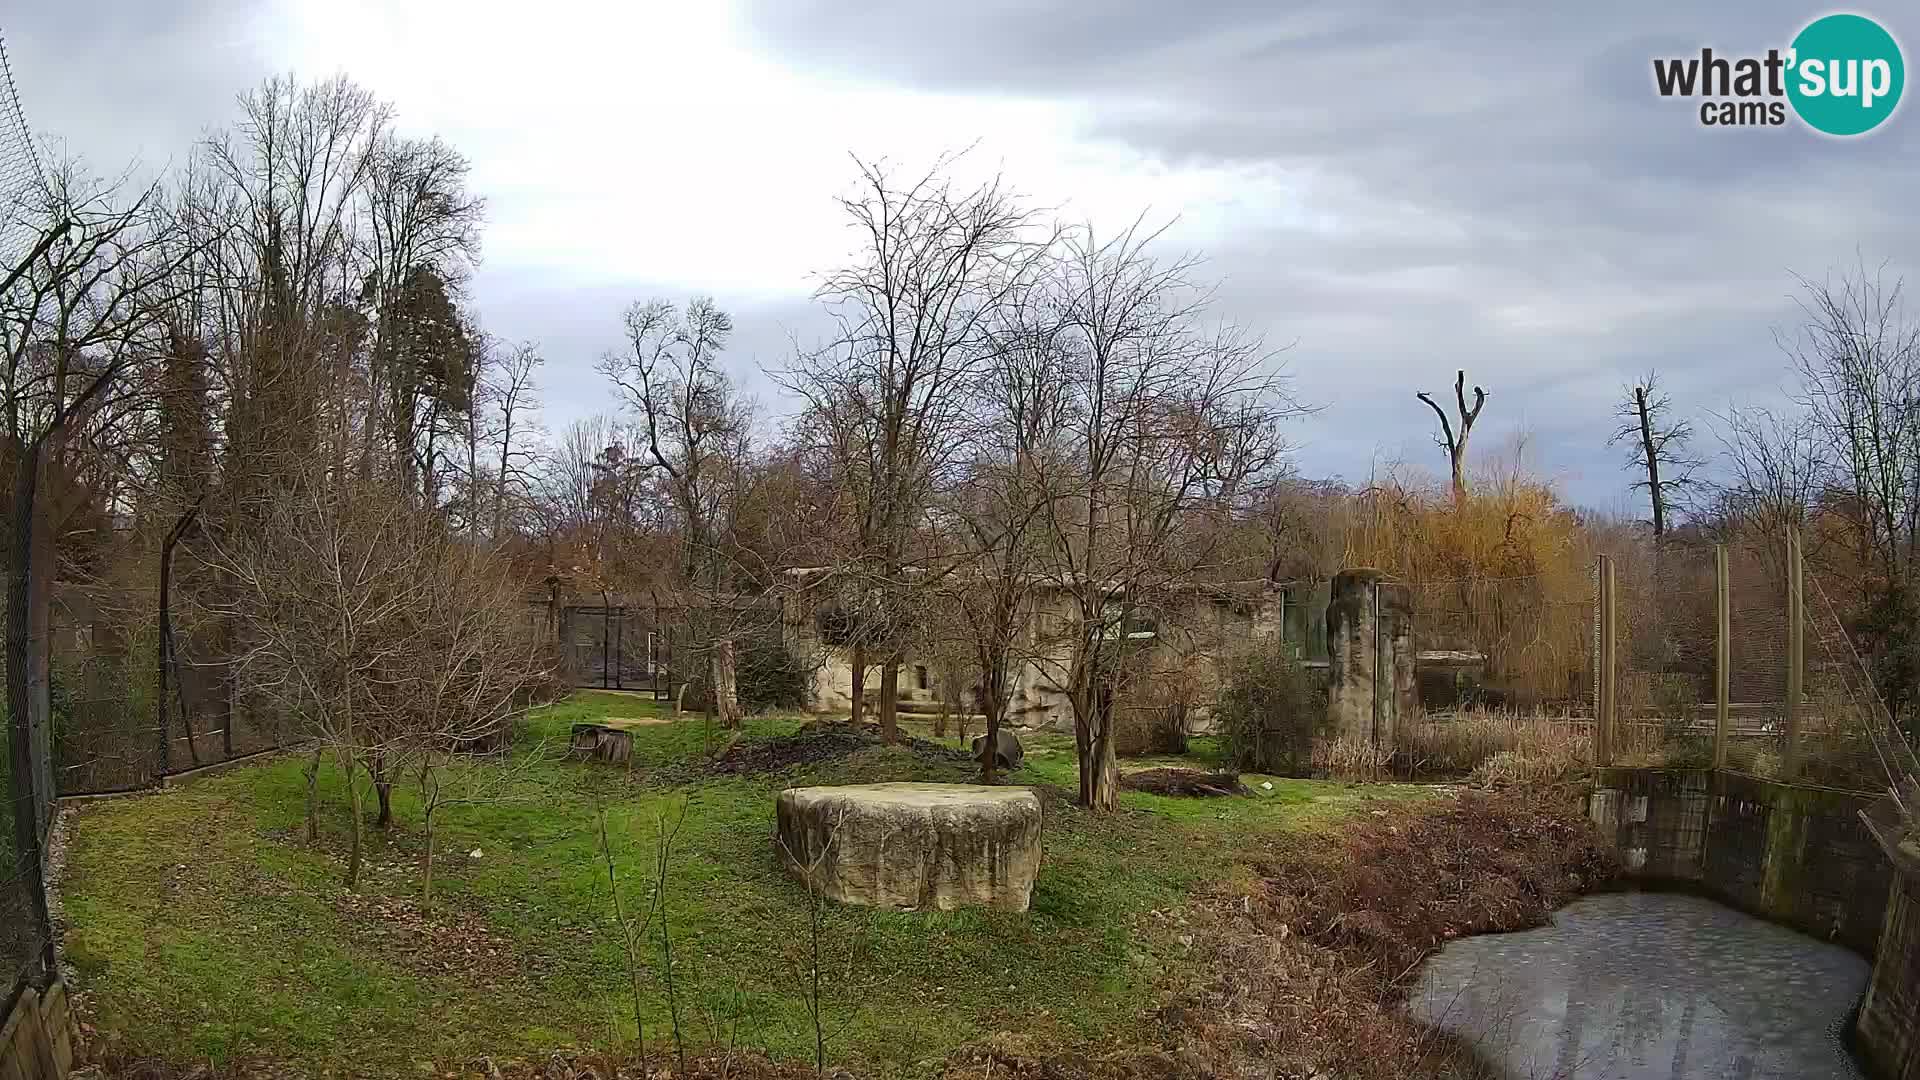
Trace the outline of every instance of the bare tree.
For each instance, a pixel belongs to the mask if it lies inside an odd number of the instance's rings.
[[[1061,388],[1063,419],[1029,451],[1050,486],[1044,503],[1050,537],[1047,577],[1068,599],[1068,617],[1052,658],[1074,712],[1082,805],[1109,810],[1117,801],[1117,767],[1113,737],[1113,692],[1142,619],[1161,598],[1189,587],[1206,572],[1221,530],[1199,527],[1207,518],[1227,512],[1247,487],[1278,464],[1285,449],[1277,424],[1300,407],[1283,392],[1263,343],[1230,327],[1209,328],[1205,296],[1189,283],[1195,259],[1157,260],[1148,250],[1156,234],[1137,227],[1103,243],[1089,229],[1068,233],[1049,275],[1048,382]]]
[[[536,379],[545,361],[534,342],[523,342],[495,356],[493,365],[482,372],[483,400],[490,410],[483,436],[495,451],[492,462],[494,484],[490,537],[496,544],[501,541],[514,506],[526,498],[531,489],[536,458],[533,439],[539,430],[535,421],[541,404]]]
[[[1018,290],[992,332],[992,351],[970,387],[976,407],[966,433],[973,454],[937,509],[956,524],[964,564],[944,580],[957,628],[971,656],[978,706],[986,722],[980,765],[983,782],[995,781],[997,739],[1011,701],[1015,676],[1031,654],[1032,591],[1046,580],[1049,500],[1055,493],[1047,481],[1059,449],[1054,435],[1072,421],[1067,388],[1058,368],[1059,327],[1039,305],[1045,300],[1043,288]]]
[[[387,817],[386,784],[414,754],[445,752],[498,736],[501,728],[530,703],[528,690],[545,676],[543,650],[517,614],[518,591],[481,549],[456,539],[443,518],[422,509],[395,482],[342,480],[323,468],[293,479],[286,496],[273,502],[255,528],[210,537],[204,558],[228,586],[212,596],[220,614],[240,626],[248,649],[235,661],[244,690],[265,701],[332,752],[345,774],[352,816],[347,886],[357,886],[362,846],[363,799],[358,773],[368,771]]]
[[[1464,370],[1459,370],[1456,377],[1455,398],[1458,420],[1457,434],[1445,410],[1425,391],[1417,392],[1416,396],[1427,404],[1435,413],[1441,426],[1441,432],[1436,441],[1446,452],[1449,460],[1452,492],[1456,503],[1464,499],[1466,493],[1465,460],[1471,429],[1481,413],[1487,395],[1479,385],[1473,386],[1474,402],[1470,409],[1466,402]]]
[[[855,555],[841,568],[865,616],[865,631],[851,646],[857,718],[869,648],[881,652],[880,725],[887,741],[897,739],[898,676],[912,591],[923,582],[914,549],[932,494],[963,450],[955,436],[964,412],[967,380],[989,351],[987,330],[1008,297],[1030,277],[1045,251],[1045,237],[1036,235],[1036,218],[996,178],[973,188],[956,188],[946,175],[956,159],[944,156],[925,174],[903,181],[882,162],[859,161],[860,188],[840,203],[861,245],[852,264],[828,274],[818,292],[838,322],[839,333],[829,347],[800,356],[782,382],[806,402],[811,416],[803,430],[815,432],[852,507]]]
[[[632,305],[625,315],[630,351],[603,357],[598,369],[612,381],[630,411],[635,412],[648,466],[659,473],[677,511],[681,556],[676,562],[680,582],[689,592],[695,656],[705,661],[708,705],[726,728],[740,723],[735,659],[739,612],[731,563],[732,523],[746,487],[750,450],[751,416],[719,362],[732,331],[732,318],[706,298],[695,298],[683,312],[664,300]]]
[[[108,452],[139,408],[139,395],[151,375],[147,361],[161,352],[160,329],[180,251],[172,246],[154,187],[125,200],[115,186],[86,177],[70,164],[56,170],[35,212],[45,231],[33,258],[8,276],[9,288],[0,298],[0,476],[10,497],[7,599],[7,697],[14,733],[15,775],[33,779],[19,788],[40,804],[18,820],[22,831],[45,830],[51,798],[51,616],[57,540],[67,519],[100,491],[88,469]],[[23,843],[20,850],[37,850],[37,843]]]
[[[1784,574],[1786,527],[1805,525],[1810,508],[1816,505],[1827,485],[1824,458],[1817,434],[1805,415],[1758,407],[1734,408],[1713,416],[1713,428],[1721,445],[1725,479],[1716,486],[1713,519],[1723,533],[1736,532],[1759,539],[1772,556],[1770,563],[1776,572]]]
[[[1627,467],[1643,477],[1631,486],[1649,493],[1652,531],[1656,540],[1664,536],[1676,506],[1696,484],[1696,475],[1701,463],[1688,452],[1695,431],[1690,420],[1671,418],[1671,399],[1659,385],[1657,373],[1650,371],[1639,384],[1626,389],[1614,413],[1622,422],[1610,438],[1608,446],[1625,444],[1629,447]]]
[[[1875,670],[1875,681],[1897,716],[1920,703],[1920,537],[1920,324],[1904,308],[1904,282],[1861,266],[1839,278],[1816,282],[1802,277],[1804,322],[1798,333],[1780,339],[1799,378],[1798,399],[1823,460],[1831,510],[1850,523],[1861,571],[1862,604],[1854,625]]]
[[[1871,668],[1875,686],[1896,716],[1911,716],[1920,694],[1920,523],[1920,323],[1905,311],[1903,281],[1862,266],[1822,281],[1799,276],[1803,322],[1796,330],[1775,335],[1798,380],[1791,408],[1743,408],[1715,417],[1727,473],[1717,492],[1717,519],[1723,527],[1757,537],[1776,570],[1783,568],[1784,525],[1804,526],[1808,559],[1844,581],[1849,629]]]

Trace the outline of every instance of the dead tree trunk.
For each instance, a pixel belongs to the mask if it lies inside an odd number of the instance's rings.
[[[1474,387],[1474,404],[1468,408],[1465,395],[1465,376],[1463,368],[1457,372],[1455,391],[1459,425],[1457,435],[1445,410],[1426,392],[1417,392],[1416,396],[1430,406],[1441,423],[1441,435],[1437,441],[1447,453],[1450,467],[1452,496],[1456,505],[1464,500],[1466,492],[1464,464],[1471,429],[1480,414],[1486,398],[1486,392],[1479,386]]]
[[[1645,386],[1639,386],[1634,388],[1634,405],[1637,413],[1650,494],[1653,533],[1657,540],[1664,535],[1666,524],[1665,494],[1660,480],[1659,469],[1660,450],[1655,441]]]
[[[850,722],[857,725],[863,722],[865,677],[866,673],[866,651],[863,644],[854,644],[850,651],[851,678],[850,699]]]
[[[891,653],[887,657],[881,673],[879,720],[883,742],[891,744],[899,740],[897,721],[899,668],[902,657],[896,653]]]
[[[709,660],[709,681],[712,710],[717,716],[723,728],[732,729],[741,725],[741,709],[738,692],[735,642],[730,638],[723,638],[714,643]]]

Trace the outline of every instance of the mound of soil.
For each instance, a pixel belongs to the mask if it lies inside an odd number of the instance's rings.
[[[791,735],[768,739],[739,741],[707,763],[705,772],[715,775],[748,775],[778,772],[802,766],[842,760],[862,750],[884,745],[877,725],[855,724],[848,721],[814,721]],[[937,761],[967,762],[971,757],[964,751],[915,737],[909,737],[900,743],[921,757]]]
[[[1160,1013],[1184,1048],[1202,1056],[1205,1075],[1239,1075],[1251,1068],[1284,1076],[1338,1076],[1346,1080],[1402,1080],[1410,1076],[1471,1080],[1490,1075],[1469,1046],[1409,1018],[1402,1009],[1407,985],[1420,963],[1453,937],[1540,927],[1556,907],[1585,892],[1605,887],[1617,870],[1616,856],[1565,790],[1519,788],[1379,806],[1336,829],[1275,843],[1255,863],[1260,880],[1248,894],[1218,896],[1194,913],[1195,942],[1214,974],[1202,985],[1175,997]]]
[[[1125,789],[1170,796],[1215,797],[1252,794],[1241,782],[1237,773],[1223,772],[1208,772],[1192,769],[1168,767],[1121,774],[1119,785]]]

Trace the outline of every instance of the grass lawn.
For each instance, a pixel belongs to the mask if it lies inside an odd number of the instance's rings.
[[[698,1044],[737,1021],[739,1043],[784,1059],[811,1059],[813,1032],[799,974],[807,965],[805,889],[782,873],[771,843],[774,794],[792,784],[970,779],[970,766],[888,747],[779,774],[686,781],[712,740],[699,717],[636,728],[633,768],[565,760],[567,728],[578,718],[657,715],[645,697],[586,692],[536,713],[509,764],[469,764],[448,783],[456,792],[486,779],[486,800],[445,806],[436,816],[435,904],[420,903],[420,803],[410,783],[396,786],[394,829],[371,834],[366,875],[354,894],[342,883],[348,819],[338,771],[323,770],[321,842],[305,842],[302,761],[284,757],[144,796],[81,805],[72,821],[64,892],[66,947],[93,1023],[124,1053],[228,1063],[271,1058],[334,1074],[411,1075],[481,1057],[535,1059],[559,1047],[616,1049],[634,1038],[633,999],[595,823],[604,809],[623,903],[645,910],[659,821],[684,813],[663,908],[672,942],[683,1033]],[[831,906],[823,945],[830,1060],[883,1075],[925,1075],[955,1046],[1006,1029],[1074,1042],[1126,1038],[1165,980],[1183,971],[1177,909],[1195,888],[1237,880],[1250,849],[1407,789],[1248,777],[1252,798],[1188,799],[1124,793],[1121,814],[1090,815],[1049,797],[1044,860],[1029,912],[897,913]],[[1072,738],[1038,736],[1011,783],[1074,786]],[[656,935],[639,975],[649,1042],[670,1031]],[[748,739],[792,732],[802,717],[750,719]],[[1216,749],[1199,739],[1189,759],[1128,762],[1128,768],[1195,761]]]

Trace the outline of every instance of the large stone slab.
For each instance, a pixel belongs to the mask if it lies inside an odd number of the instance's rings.
[[[970,905],[1026,911],[1041,858],[1041,808],[1037,795],[1025,788],[923,783],[884,783],[867,785],[791,788],[777,798],[777,840],[784,865],[803,880],[810,874],[821,893],[837,901],[901,909],[953,909]]]

